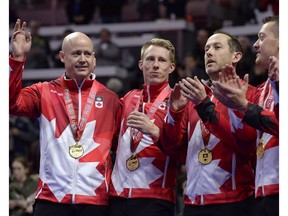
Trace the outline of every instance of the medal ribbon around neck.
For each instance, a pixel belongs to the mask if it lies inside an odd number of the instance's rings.
[[[202,137],[204,145],[204,149],[200,149],[199,153],[198,154],[198,160],[201,164],[205,165],[210,164],[213,158],[212,153],[212,151],[207,148],[210,137],[210,131],[207,129],[202,121],[203,120],[200,120],[202,135]]]
[[[268,92],[268,98],[272,89],[270,85],[269,84],[269,78],[268,78],[265,83],[263,90],[261,92],[259,100],[258,105],[264,108],[269,110],[271,104],[269,104],[265,103],[265,97]],[[263,158],[265,151],[264,149],[265,147],[264,141],[262,137],[264,133],[263,131],[259,130],[258,129],[259,133],[259,140],[260,140],[256,150],[256,154],[259,159]],[[268,86],[268,90],[267,92],[267,88]]]
[[[207,129],[201,119],[200,121],[201,129],[202,133],[202,137],[205,149],[206,148],[207,148],[210,137],[210,133],[211,134],[209,130]]]
[[[81,138],[85,128],[87,121],[88,118],[92,109],[92,107],[96,97],[96,93],[98,89],[98,84],[94,81],[93,84],[90,90],[88,98],[85,105],[81,119],[77,125],[77,117],[75,113],[75,111],[72,100],[71,99],[70,92],[66,84],[67,83],[62,82],[63,84],[62,86],[64,94],[64,99],[66,107],[67,115],[68,115],[71,128],[75,141],[78,142]]]
[[[210,132],[205,126],[202,120],[200,118],[200,123],[202,135],[203,143],[204,143],[204,147],[207,148],[209,141],[211,133]],[[218,102],[214,96],[215,95],[212,95],[211,100],[213,102],[216,104]]]
[[[167,84],[167,85],[160,93],[146,114],[150,120],[151,120],[158,109],[158,108],[163,101],[167,98],[171,91],[169,84]],[[135,130],[131,128],[131,139],[132,139],[130,148],[132,153],[134,153],[136,150],[139,143],[143,136],[143,135],[144,134],[137,130],[136,133]],[[135,109],[136,110],[138,110],[140,104],[143,104],[143,89],[141,92],[141,96],[137,102]],[[134,132],[135,132],[135,136],[133,136]],[[144,114],[144,109],[143,112]]]

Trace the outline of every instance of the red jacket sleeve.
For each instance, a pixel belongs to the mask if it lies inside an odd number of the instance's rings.
[[[187,132],[188,118],[189,106],[187,105],[186,107],[178,112],[176,112],[170,109],[168,113],[168,115],[164,122],[160,137],[160,144],[165,152],[169,155],[175,160],[181,163],[181,164],[185,164],[186,160],[187,151],[188,143],[187,136],[188,138]]]
[[[22,76],[24,68],[24,64],[25,60],[23,61],[16,61],[10,57],[9,60],[10,69],[9,86],[9,110],[10,114],[21,116],[35,117],[39,117],[40,113],[40,106],[41,84],[35,84],[31,86],[22,89]]]

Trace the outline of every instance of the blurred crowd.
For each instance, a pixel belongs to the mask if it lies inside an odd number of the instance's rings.
[[[279,14],[279,0],[108,0],[104,1],[98,0],[64,0],[60,1],[54,0],[14,0],[10,2],[10,24],[15,23],[19,10],[33,10],[37,9],[54,10],[61,10],[65,11],[66,15],[65,19],[68,24],[73,24],[106,23],[133,22],[150,21],[161,19],[184,19],[189,22],[193,22],[197,27],[205,27],[213,30],[220,28],[224,25],[243,25],[249,23],[256,23],[255,8],[261,12],[267,10],[270,5],[275,15]]]

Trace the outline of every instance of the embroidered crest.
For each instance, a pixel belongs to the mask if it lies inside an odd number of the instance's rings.
[[[164,110],[166,109],[167,105],[167,100],[163,101],[159,106],[159,109]]]
[[[103,103],[103,98],[101,96],[97,96],[95,100],[95,107],[99,108],[103,108],[104,102]]]

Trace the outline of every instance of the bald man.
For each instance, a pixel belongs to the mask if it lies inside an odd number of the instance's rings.
[[[22,89],[22,75],[27,54],[30,50],[32,37],[30,33],[26,31],[26,23],[18,19],[11,39],[12,54],[9,58],[10,70],[9,87],[10,99],[9,110],[12,115],[33,117],[38,118],[40,127],[40,150],[41,154],[38,187],[36,192],[34,208],[34,215],[41,216],[59,215],[64,216],[91,216],[98,215],[103,216],[107,214],[108,196],[112,165],[110,154],[111,147],[117,138],[121,108],[118,96],[97,81],[93,72],[96,65],[92,41],[88,36],[80,32],[71,33],[64,38],[59,56],[65,67],[65,72],[61,77],[50,81],[37,83]]]

